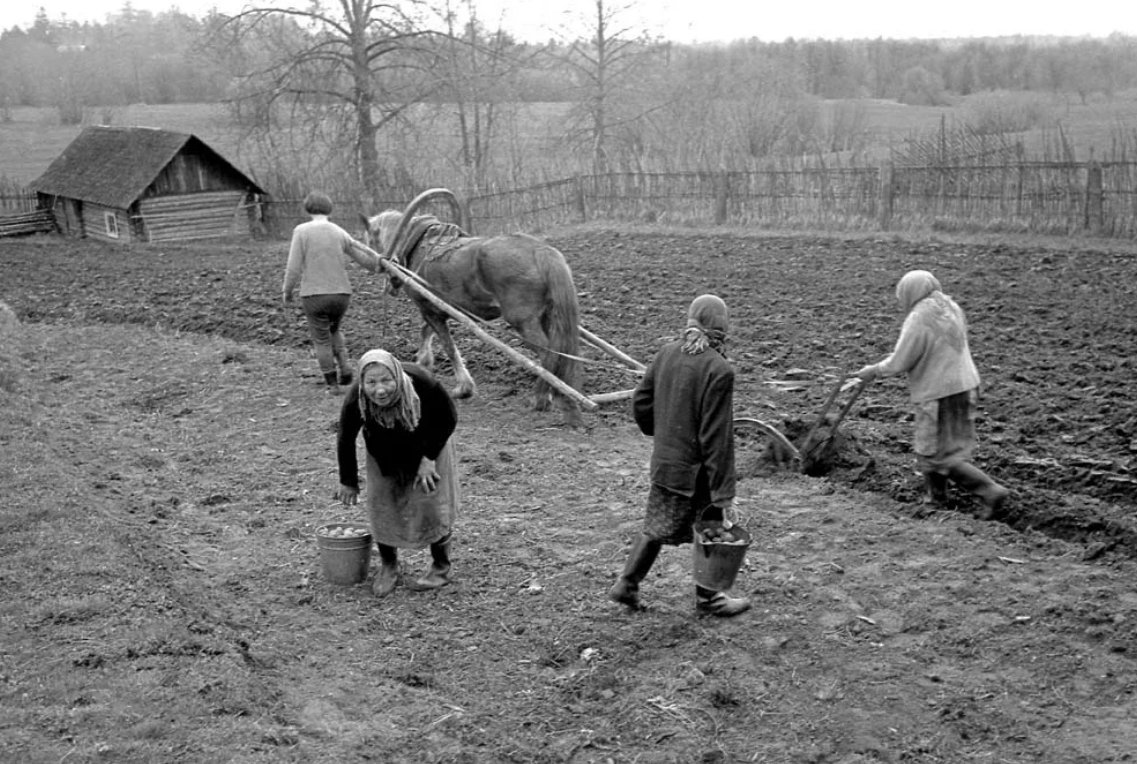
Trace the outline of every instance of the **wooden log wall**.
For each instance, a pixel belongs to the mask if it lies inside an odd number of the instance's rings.
[[[53,215],[50,210],[35,210],[35,211],[11,215],[0,215],[0,237],[5,237],[41,233],[55,232],[56,228]]]
[[[150,242],[186,240],[228,236],[248,236],[251,232],[250,220],[252,208],[252,202],[244,191],[217,191],[146,198],[140,202],[135,220],[143,238]]]
[[[81,222],[83,236],[113,243],[128,243],[135,240],[127,211],[89,202],[83,202],[81,208]]]

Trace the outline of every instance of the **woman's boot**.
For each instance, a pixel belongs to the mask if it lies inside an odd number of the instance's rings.
[[[749,599],[744,597],[733,597],[724,592],[718,592],[696,585],[696,610],[699,615],[712,615],[718,617],[730,617],[743,613],[750,609],[751,603]]]
[[[444,538],[430,545],[430,551],[432,559],[432,564],[428,572],[414,582],[414,588],[420,590],[440,588],[450,583],[450,548],[451,538],[449,534]]]
[[[1008,489],[993,480],[977,467],[969,463],[961,463],[952,467],[949,472],[949,477],[970,492],[982,499],[984,510],[976,516],[983,520],[989,520],[999,516],[1010,493]]]
[[[372,591],[375,597],[385,597],[393,591],[398,581],[398,557],[396,548],[382,544],[377,544],[381,563],[380,568],[375,577],[372,584]]]
[[[941,506],[946,506],[948,499],[947,492],[948,476],[934,472],[925,472],[924,477],[926,492],[926,503]]]
[[[609,593],[609,598],[634,610],[640,610],[644,607],[638,596],[640,582],[644,579],[655,561],[661,548],[662,544],[642,534],[631,550],[623,573]]]

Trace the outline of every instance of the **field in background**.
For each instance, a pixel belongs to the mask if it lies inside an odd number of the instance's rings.
[[[841,118],[847,127],[868,136],[859,156],[873,160],[887,158],[890,149],[915,136],[932,136],[943,127],[950,130],[982,118],[992,102],[1015,103],[1017,112],[1028,108],[1031,127],[1019,133],[1027,154],[1041,154],[1063,133],[1076,154],[1073,159],[1105,158],[1113,151],[1120,136],[1132,147],[1137,116],[1137,92],[1129,91],[1108,99],[1096,96],[1083,106],[1073,95],[1051,96],[1043,94],[979,94],[950,107],[912,106],[878,100],[830,101],[822,103],[821,119],[830,124]],[[263,161],[256,156],[254,148],[241,144],[241,133],[220,104],[138,105],[88,109],[86,123],[128,126],[149,126],[194,133],[254,177],[263,178]],[[80,131],[82,125],[61,125],[54,109],[12,108],[10,121],[0,123],[0,181],[21,187],[35,179]],[[523,104],[511,109],[509,134],[500,141],[511,166],[520,167],[533,179],[548,179],[550,170],[572,162],[560,140],[566,106],[555,104]],[[462,188],[456,157],[458,142],[452,121],[437,119],[424,124],[419,135],[382,138],[381,152],[409,167],[421,185],[440,184]],[[421,157],[407,154],[425,151],[427,146],[432,155]]]

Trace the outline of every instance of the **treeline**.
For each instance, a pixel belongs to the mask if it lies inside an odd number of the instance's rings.
[[[952,98],[984,91],[1033,91],[1075,94],[1084,101],[1094,94],[1110,95],[1137,86],[1137,38],[1116,35],[1105,39],[1045,38],[1013,38],[928,41],[875,39],[846,41],[798,40],[770,43],[750,39],[719,45],[683,45],[651,41],[657,74],[698,82],[707,75],[720,79],[724,96],[761,82],[819,98],[872,98],[924,105],[949,104]],[[0,110],[22,106],[59,108],[62,119],[79,122],[84,108],[142,103],[154,104],[220,102],[233,95],[234,56],[217,56],[215,34],[225,17],[211,14],[199,19],[174,10],[157,14],[131,9],[129,3],[104,23],[84,23],[48,18],[42,10],[28,30],[16,27],[0,32]],[[482,88],[484,96],[523,102],[573,102],[579,90],[579,73],[565,64],[571,43],[536,45],[510,41],[496,50],[508,50],[514,61],[500,88]],[[434,90],[432,99],[456,97],[447,87]],[[245,62],[266,52],[246,49],[238,56]],[[243,40],[243,45],[255,44],[256,37]],[[305,34],[298,25],[293,34]]]

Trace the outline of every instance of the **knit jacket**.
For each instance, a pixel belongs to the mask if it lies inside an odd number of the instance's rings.
[[[682,340],[668,344],[658,352],[633,393],[632,406],[634,419],[642,433],[654,438],[650,467],[652,483],[684,496],[693,496],[700,478],[705,479],[709,487],[711,502],[717,506],[727,506],[734,499],[736,482],[734,458],[733,414],[734,370],[725,358],[713,349],[694,355],[682,351]]]
[[[952,298],[940,291],[934,291],[914,305],[904,321],[900,335],[891,354],[875,365],[878,375],[885,376],[906,373],[911,400],[915,403],[924,403],[979,387],[980,378],[969,349],[966,318],[963,311]]]
[[[352,290],[346,268],[347,258],[353,243],[352,237],[341,227],[325,218],[317,218],[296,226],[293,231],[283,286],[284,294],[291,294],[299,284],[300,297],[328,294],[351,294]]]

